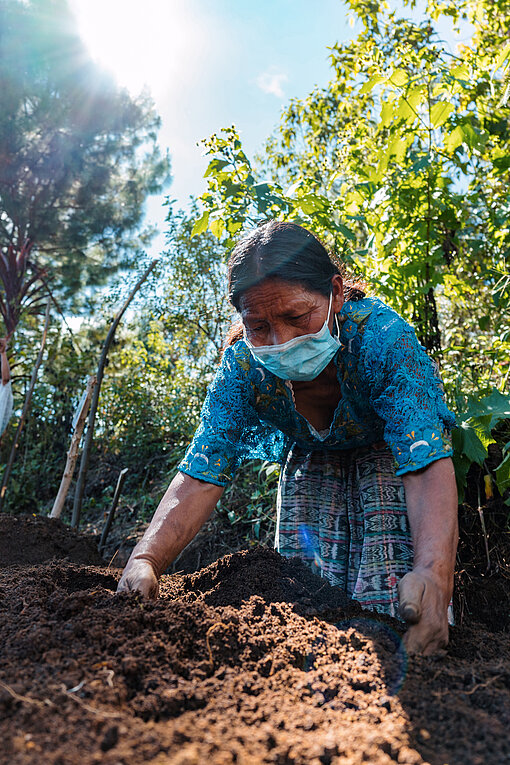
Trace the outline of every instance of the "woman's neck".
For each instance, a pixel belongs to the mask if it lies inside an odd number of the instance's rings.
[[[296,410],[318,431],[325,430],[331,426],[336,408],[339,402],[341,395],[340,387],[337,375],[337,369],[334,363],[330,362],[323,372],[316,379],[309,381],[298,381],[292,382]]]

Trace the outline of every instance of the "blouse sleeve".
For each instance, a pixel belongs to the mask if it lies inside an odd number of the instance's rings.
[[[455,417],[446,406],[443,388],[436,364],[429,358],[417,339],[414,330],[394,312],[386,308],[383,315],[365,333],[365,366],[371,389],[371,403],[375,411],[384,421],[384,436],[397,462],[397,475],[418,470],[439,459],[453,455],[449,432],[455,424]]]
[[[178,468],[182,472],[193,477],[221,486],[226,486],[232,479],[241,461],[245,458],[244,447],[247,432],[257,427],[258,421],[252,402],[253,396],[246,369],[242,369],[231,348],[227,348],[223,356],[222,362],[208,391],[202,408],[200,424],[186,453]]]

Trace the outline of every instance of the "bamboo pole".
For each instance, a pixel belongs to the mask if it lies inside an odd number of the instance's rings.
[[[96,385],[97,380],[95,375],[91,375],[88,379],[85,395],[78,415],[69,450],[68,450],[66,463],[60,486],[51,511],[49,515],[50,518],[60,518],[71,483],[77,460],[79,447],[92,397],[93,391]]]
[[[115,317],[106,338],[98,365],[97,376],[97,384],[94,390],[89,414],[87,430],[80,466],[79,474],[75,491],[72,520],[71,524],[73,528],[77,528],[79,524],[86,477],[88,467],[89,457],[93,439],[94,428],[104,370],[109,349],[112,342],[118,325],[124,313],[135,295],[156,265],[158,261],[154,259],[138,281]]]
[[[39,352],[33,369],[29,387],[25,399],[22,411],[7,464],[3,475],[2,484],[0,491],[0,511],[2,510],[6,494],[8,483],[15,458],[17,453],[18,443],[27,415],[36,381],[39,368],[41,364],[49,326],[51,301],[49,300],[46,307],[45,320]]]
[[[99,553],[102,555],[106,542],[114,517],[124,482],[124,481],[129,468],[125,468],[120,471],[112,502],[105,525],[103,529],[98,548]]]

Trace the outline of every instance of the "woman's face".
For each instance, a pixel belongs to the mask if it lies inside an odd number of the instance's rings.
[[[300,285],[274,278],[266,280],[246,291],[240,299],[240,311],[248,340],[255,346],[274,345],[284,343],[296,337],[320,331],[327,317],[330,298],[308,290]],[[329,330],[333,328],[334,314],[340,311],[344,301],[342,278],[336,274],[332,279],[333,296],[329,322]]]

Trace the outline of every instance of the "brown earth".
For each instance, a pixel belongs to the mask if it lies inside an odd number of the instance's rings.
[[[17,563],[30,564],[36,564],[53,559],[68,560],[77,563],[97,565],[103,565],[103,560],[97,550],[97,541],[93,536],[81,534],[67,526],[59,520],[36,515],[22,516],[15,516],[4,514],[0,516],[0,568]]]
[[[371,764],[502,765],[510,762],[510,651],[508,630],[491,631],[472,620],[452,629],[449,649],[434,658],[407,657],[401,643],[402,627],[397,621],[362,610],[296,560],[286,560],[264,547],[229,555],[194,574],[164,576],[159,601],[145,602],[136,595],[113,595],[120,571],[83,563],[91,542],[60,525],[32,518],[0,518],[0,762],[18,765],[29,763],[63,765],[79,764],[237,765],[344,765]]]

